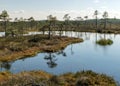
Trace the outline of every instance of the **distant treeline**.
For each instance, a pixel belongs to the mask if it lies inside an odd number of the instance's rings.
[[[108,15],[109,14],[105,11],[103,14],[103,18],[99,19],[98,16],[99,14],[97,10],[95,11],[93,15],[94,15],[95,19],[91,19],[87,18],[90,16],[85,16],[84,18],[80,17],[78,17],[74,20],[70,20],[71,16],[70,18],[69,14],[65,14],[63,18],[65,20],[63,21],[58,20],[56,16],[55,17],[51,15],[47,16],[47,20],[38,20],[40,21],[33,19],[35,18],[31,17],[27,19],[22,18],[22,17],[18,19],[19,18],[15,18],[14,21],[10,21],[11,19],[9,15],[5,9],[0,15],[0,31],[1,31],[5,32],[5,36],[10,35],[14,36],[16,34],[18,35],[19,34],[21,35],[27,32],[32,31],[43,31],[43,34],[45,30],[49,31],[49,35],[52,30],[63,31],[63,30],[66,31],[89,31],[94,32],[92,31],[96,32],[94,31],[101,32],[105,32],[105,30],[110,30],[108,31],[112,33],[116,31],[118,31],[119,33],[120,27],[120,19],[113,18],[109,18]]]

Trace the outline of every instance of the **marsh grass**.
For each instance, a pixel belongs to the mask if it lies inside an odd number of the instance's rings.
[[[56,76],[58,75],[52,75],[48,73],[41,71],[32,71],[28,72],[22,72],[17,74],[11,75],[11,73],[6,81],[3,78],[3,82],[1,79],[2,82],[0,86],[116,86],[116,84],[115,80],[111,77],[108,76],[104,74],[99,74],[92,71],[83,71],[75,73],[67,73],[62,75]]]
[[[95,42],[98,44],[104,46],[108,45],[112,45],[113,43],[114,42],[110,39],[101,39]]]
[[[14,37],[1,38],[0,41],[0,49],[1,47],[0,55],[1,59],[0,57],[0,61],[4,61],[5,62],[14,60],[27,57],[36,55],[37,53],[42,52],[56,52],[60,50],[65,48],[68,45],[74,43],[83,42],[83,39],[77,38],[68,37],[64,36],[64,37],[55,36],[50,39],[49,40],[47,35],[34,35],[32,36],[18,37],[16,37],[12,38]]]

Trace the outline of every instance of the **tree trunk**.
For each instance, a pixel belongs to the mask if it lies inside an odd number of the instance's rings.
[[[60,36],[61,38],[62,27],[60,27]]]
[[[7,30],[6,26],[7,22],[5,21],[4,20],[4,24],[5,34],[5,38],[7,35],[7,33],[6,30],[7,32],[6,28]]]
[[[98,29],[97,25],[98,27],[97,17],[96,15],[96,30]]]
[[[50,40],[51,36],[51,23],[49,26],[49,30],[48,37]]]

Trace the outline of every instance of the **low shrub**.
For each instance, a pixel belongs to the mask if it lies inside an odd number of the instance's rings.
[[[95,42],[97,43],[97,44],[105,46],[108,45],[112,45],[113,43],[113,41],[109,39],[101,39]]]

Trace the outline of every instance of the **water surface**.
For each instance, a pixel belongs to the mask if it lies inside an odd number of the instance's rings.
[[[96,44],[95,42],[100,39],[104,37],[104,34],[89,33],[73,32],[69,32],[65,33],[64,31],[63,35],[65,35],[84,39],[84,42],[80,43],[72,44],[67,46],[64,50],[60,50],[59,52],[53,53],[40,53],[36,56],[30,58],[22,59],[13,62],[7,63],[1,63],[0,71],[8,70],[12,72],[13,73],[17,73],[22,71],[39,70],[43,70],[53,74],[62,74],[68,72],[75,72],[85,70],[90,70],[94,71],[98,73],[103,73],[109,75],[113,77],[118,81],[120,81],[120,66],[119,68],[120,62],[120,35],[109,34],[105,34],[106,39],[108,38],[112,40],[113,40],[114,43],[110,46],[101,46]]]

